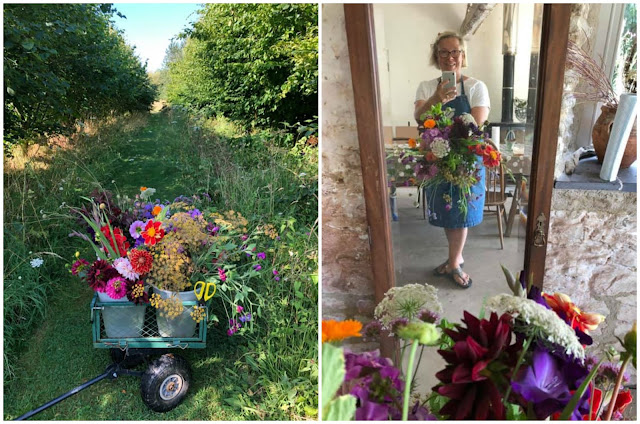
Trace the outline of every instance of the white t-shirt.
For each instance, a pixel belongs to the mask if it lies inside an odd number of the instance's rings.
[[[487,87],[485,83],[472,77],[468,77],[464,81],[464,89],[471,108],[485,106],[490,108],[490,101]],[[419,85],[416,94],[415,101],[422,100],[427,100],[435,93],[439,82],[439,78],[427,81],[422,81]],[[458,96],[462,93],[462,86],[459,82],[456,87]]]

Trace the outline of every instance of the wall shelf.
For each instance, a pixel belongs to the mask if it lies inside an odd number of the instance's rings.
[[[613,182],[608,182],[600,179],[601,164],[598,163],[596,157],[581,159],[572,175],[561,174],[555,181],[554,186],[555,189],[589,190],[608,190],[626,192],[637,192],[637,161],[632,164],[629,168],[619,170],[617,180]]]

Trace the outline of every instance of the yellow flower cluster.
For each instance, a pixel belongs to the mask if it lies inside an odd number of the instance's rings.
[[[191,250],[195,250],[199,248],[211,238],[206,232],[207,223],[202,216],[192,217],[187,213],[183,212],[175,213],[167,222],[167,225],[174,228],[175,231],[172,231],[168,236],[178,241],[185,248]]]
[[[183,291],[191,285],[187,276],[190,276],[192,272],[192,265],[191,261],[176,235],[176,233],[171,232],[164,237],[162,241],[149,249],[153,256],[154,264],[147,278],[148,282],[164,290],[175,291]]]
[[[144,285],[142,284],[135,284],[133,287],[132,292],[132,296],[134,299],[137,298],[142,297],[144,294]]]
[[[197,323],[198,323],[204,319],[206,315],[206,312],[205,307],[196,305],[193,308],[193,310],[190,314],[193,320]]]
[[[259,232],[261,232],[272,239],[276,239],[278,237],[278,233],[273,225],[269,224],[267,224],[263,226],[259,226],[255,229]]]
[[[181,300],[175,295],[167,299],[162,299],[159,294],[154,293],[151,297],[150,302],[151,305],[159,310],[161,316],[171,318],[175,318],[179,316],[183,312],[184,308]]]
[[[243,217],[240,213],[231,210],[229,211],[223,213],[225,214],[215,213],[211,213],[210,215],[214,220],[215,223],[220,226],[229,231],[236,230],[242,233],[246,233],[248,231],[247,228],[248,223],[247,219]]]

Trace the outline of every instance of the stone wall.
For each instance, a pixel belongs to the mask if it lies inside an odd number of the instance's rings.
[[[348,51],[347,46],[343,4],[323,4],[322,10],[322,220],[322,319],[355,319],[366,323],[372,319],[375,303],[361,167]],[[359,345],[358,349],[377,349],[377,343],[367,345],[352,337],[351,342]]]
[[[636,319],[637,307],[637,218],[636,208],[637,193],[624,193],[611,191],[553,190],[544,284],[544,291],[552,293],[558,291],[569,295],[574,303],[585,311],[603,314],[607,318],[592,335],[595,343],[589,351],[601,355],[609,344],[619,349],[620,345],[615,336],[622,337],[629,330]]]

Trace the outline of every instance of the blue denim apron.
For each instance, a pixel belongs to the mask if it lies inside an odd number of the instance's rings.
[[[481,157],[477,156],[477,164],[479,179],[478,183],[471,187],[471,194],[468,199],[468,208],[466,217],[457,202],[461,197],[460,189],[451,183],[443,183],[426,187],[426,200],[429,223],[435,226],[446,228],[463,228],[476,226],[482,222],[485,197],[485,170]],[[454,117],[471,112],[471,106],[465,93],[464,82],[461,80],[461,94],[451,101],[445,104],[442,108],[449,107],[455,109]],[[445,194],[451,198],[450,202],[444,201]]]

